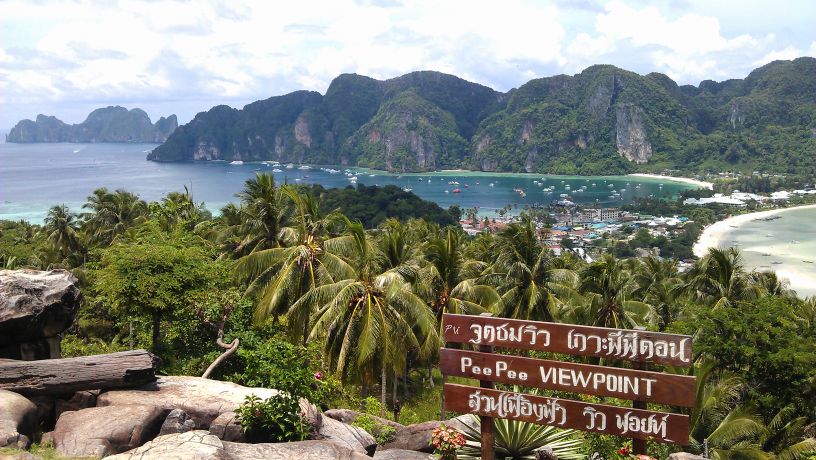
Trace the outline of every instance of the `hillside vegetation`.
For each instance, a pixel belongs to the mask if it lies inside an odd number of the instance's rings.
[[[813,174],[816,154],[816,59],[804,57],[791,61],[776,61],[752,71],[745,79],[680,86],[663,74],[640,75],[609,65],[595,65],[574,76],[560,75],[532,80],[507,94],[439,72],[416,72],[384,81],[347,73],[334,79],[324,96],[314,92],[299,91],[250,104],[240,111],[222,105],[198,114],[192,122],[179,128],[168,141],[150,154],[149,159],[164,161],[209,160],[260,160],[365,166],[393,171],[417,171],[452,168],[500,171],[575,174],[607,174],[678,169],[688,172],[732,170]]]

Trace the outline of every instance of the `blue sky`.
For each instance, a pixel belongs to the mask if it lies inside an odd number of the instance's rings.
[[[650,2],[640,0],[464,1],[337,0],[321,2],[219,1],[149,2],[135,1],[60,2],[0,0],[0,128],[9,129],[16,121],[45,112],[71,123],[81,122],[93,108],[115,104],[145,109],[154,119],[175,112],[184,123],[197,113],[220,103],[240,107],[249,102],[303,88],[324,93],[334,76],[351,71],[385,80],[414,70],[439,70],[505,91],[534,78],[564,73],[572,75],[595,63],[611,64],[640,73],[663,72],[681,84],[697,84],[704,79],[744,78],[750,70],[773,60],[816,55],[816,1],[674,0]]]

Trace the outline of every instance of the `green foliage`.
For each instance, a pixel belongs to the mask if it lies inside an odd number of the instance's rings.
[[[373,436],[377,443],[377,444],[382,445],[392,441],[395,439],[396,429],[389,425],[380,422],[368,414],[361,414],[353,421],[353,425],[363,429]]]
[[[245,430],[248,442],[283,442],[302,441],[308,438],[311,427],[306,419],[302,416],[297,394],[289,394],[281,393],[264,400],[254,395],[247,396],[244,401],[236,411],[241,425]]]
[[[553,427],[524,422],[500,419],[494,419],[494,442],[496,459],[534,459],[536,450],[549,447],[558,459],[576,460],[585,458],[581,450],[582,441],[574,430],[564,430]],[[458,457],[464,459],[475,459],[480,458],[481,450],[481,423],[478,417],[471,415],[464,425],[464,433],[467,443],[458,451]]]

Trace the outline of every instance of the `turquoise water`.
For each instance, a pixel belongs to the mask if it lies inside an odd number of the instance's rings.
[[[789,278],[792,288],[796,290],[800,297],[816,296],[816,224],[816,208],[792,209],[776,214],[780,218],[771,221],[753,220],[730,229],[721,236],[719,247],[738,247],[741,251],[747,267],[762,271],[775,271],[779,276]]]
[[[146,200],[159,200],[167,192],[183,190],[185,185],[191,190],[196,201],[204,201],[208,209],[215,211],[228,202],[236,200],[235,195],[256,172],[272,172],[273,167],[262,163],[230,164],[225,162],[159,163],[144,160],[147,154],[156,144],[0,144],[0,219],[26,219],[32,222],[41,222],[50,206],[62,203],[79,212],[87,197],[95,188],[123,189],[136,193]],[[594,177],[466,172],[444,172],[396,175],[377,171],[357,170],[358,183],[369,185],[384,185],[391,184],[410,189],[420,197],[436,202],[444,208],[456,204],[464,209],[476,207],[482,215],[494,216],[497,210],[509,204],[513,206],[511,213],[517,213],[526,206],[551,203],[562,199],[562,193],[575,203],[618,206],[632,201],[635,197],[672,196],[692,186],[660,180],[621,176]],[[344,187],[351,183],[344,174],[331,174],[318,169],[302,170],[281,168],[282,172],[274,173],[276,179],[293,183],[317,183],[327,187]],[[525,197],[513,189],[525,191]],[[451,193],[458,188],[461,193]]]

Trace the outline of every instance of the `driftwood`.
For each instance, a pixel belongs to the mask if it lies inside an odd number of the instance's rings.
[[[144,350],[133,350],[122,352],[73,358],[26,361],[0,362],[0,389],[12,391],[28,395],[57,394],[68,394],[83,390],[126,388],[142,385],[156,380],[155,373],[159,360],[156,356]]]

